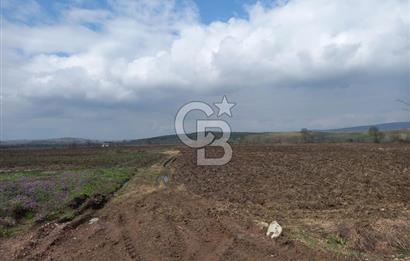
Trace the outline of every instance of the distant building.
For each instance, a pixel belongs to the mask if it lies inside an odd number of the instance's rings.
[[[109,144],[104,143],[100,146],[104,148],[106,147],[109,147]]]

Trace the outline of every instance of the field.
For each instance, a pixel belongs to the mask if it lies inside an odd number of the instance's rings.
[[[113,149],[89,148],[87,149],[17,149],[3,150],[0,160],[0,236],[7,237],[34,224],[57,219],[68,221],[76,215],[82,205],[88,204],[88,207],[96,207],[103,204],[112,193],[118,189],[136,173],[139,168],[149,166],[163,157],[160,153],[154,151],[148,152],[142,149],[130,148]]]
[[[409,162],[410,150],[409,145],[342,144],[313,144],[307,145],[257,146],[237,146],[232,160],[228,165],[220,167],[196,166],[192,151],[184,150],[182,160],[177,161],[177,174],[174,179],[179,183],[185,184],[188,190],[203,197],[220,202],[227,202],[234,213],[246,213],[254,219],[267,222],[275,220],[284,225],[291,238],[329,251],[359,256],[365,253],[386,253],[396,251],[409,254],[410,246],[410,172]]]
[[[410,168],[409,163],[410,147],[406,144],[352,144],[234,145],[232,162],[224,166],[196,166],[195,151],[184,147],[127,147],[82,149],[6,150],[2,155],[0,176],[3,238],[0,242],[0,254],[11,259],[104,260],[339,260],[403,260],[410,257]],[[36,193],[25,196],[37,201],[37,208],[29,208],[23,218],[14,215],[12,202],[27,191],[25,187],[28,181],[50,184],[48,200],[44,201]],[[283,234],[277,239],[266,238],[263,224],[277,220],[283,228]],[[81,195],[94,202],[97,195],[106,195],[108,202],[103,206],[79,210],[88,205]],[[19,227],[30,224],[28,231],[13,234],[12,227]],[[11,187],[24,188],[14,195],[4,191]],[[60,180],[71,180],[71,185],[61,189]],[[216,156],[221,152],[208,147],[207,154]],[[57,192],[68,191],[64,197],[53,195]],[[75,212],[66,220],[67,208]],[[50,208],[43,202],[54,202]],[[119,189],[126,180],[128,184]],[[48,215],[57,211],[57,216]]]

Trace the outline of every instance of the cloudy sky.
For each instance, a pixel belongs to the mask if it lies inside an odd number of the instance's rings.
[[[409,100],[409,0],[310,0],[270,1],[234,0],[230,1],[208,0],[110,0],[94,1],[2,0],[2,47],[3,139],[74,137],[105,139],[139,138],[174,133],[174,116],[180,106],[194,99],[211,103],[220,101],[223,95],[237,104],[229,121],[234,131],[267,131],[298,130],[303,127],[321,129],[398,121],[409,121],[409,115],[395,99]]]

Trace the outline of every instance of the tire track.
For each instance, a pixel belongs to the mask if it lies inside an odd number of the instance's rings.
[[[128,232],[128,231],[125,226],[126,224],[126,222],[123,214],[119,214],[118,217],[118,221],[120,228],[121,239],[123,243],[128,256],[132,260],[142,260],[138,253],[133,241]]]

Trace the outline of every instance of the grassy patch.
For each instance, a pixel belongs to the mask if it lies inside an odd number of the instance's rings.
[[[346,240],[337,235],[332,234],[328,236],[327,243],[329,247],[336,250],[342,248],[346,245]]]
[[[331,252],[341,256],[347,256],[357,258],[363,257],[364,253],[348,249],[346,240],[337,235],[333,234],[320,234],[312,233],[304,231],[300,231],[296,233],[295,239],[301,242],[310,248],[313,249]]]
[[[117,190],[137,173],[139,168],[147,167],[165,157],[159,153],[140,151],[128,153],[121,151],[113,151],[107,155],[114,154],[120,154],[115,157],[106,158],[107,154],[101,155],[100,159],[96,160],[94,155],[90,158],[82,160],[86,161],[101,162],[101,164],[92,168],[77,168],[62,170],[49,170],[21,171],[9,172],[0,174],[0,236],[11,236],[18,232],[20,228],[32,223],[51,220],[71,220],[75,214],[74,209],[78,208],[95,197],[99,197],[104,200]],[[54,162],[56,157],[51,157],[49,161]],[[10,225],[9,219],[13,220],[14,225]]]
[[[36,171],[20,171],[5,173],[0,173],[0,182],[12,181],[16,181],[22,178],[31,177],[44,177],[51,176],[55,174],[54,172],[42,171],[34,170]]]
[[[302,232],[302,233],[298,235],[297,239],[308,246],[309,247],[314,249],[318,247],[320,243],[318,239],[309,234],[305,232]]]
[[[12,227],[0,227],[0,238],[6,238],[11,237],[19,233],[20,232],[25,231],[27,228],[27,226],[16,226]]]

